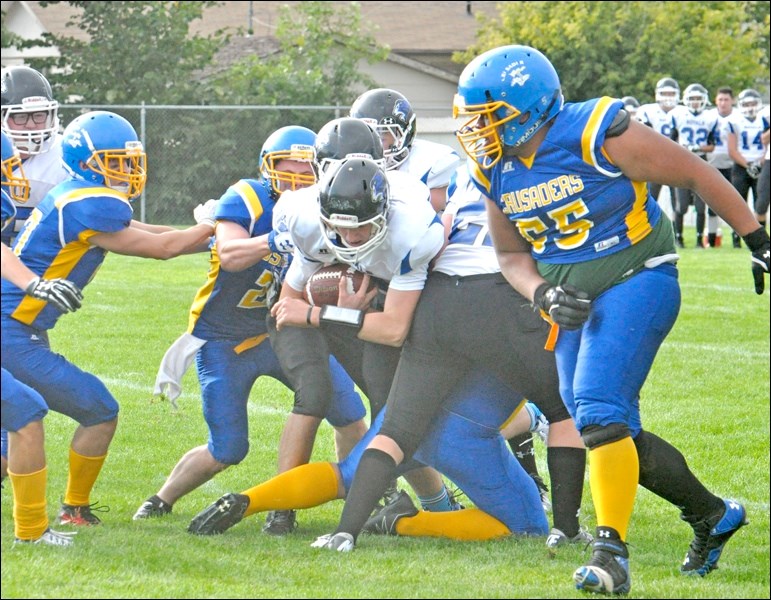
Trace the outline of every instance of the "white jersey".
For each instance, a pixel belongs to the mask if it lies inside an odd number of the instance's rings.
[[[670,138],[671,138],[673,126],[673,112],[679,108],[686,108],[678,105],[669,111],[665,111],[658,103],[649,103],[641,106],[636,112],[635,119],[651,127],[656,131]]]
[[[758,114],[752,121],[737,111],[736,110],[728,121],[728,132],[737,136],[737,149],[744,159],[748,162],[754,162],[762,159],[765,153],[765,149],[762,142],[761,135],[764,130],[769,128],[769,118]]]
[[[703,111],[696,114],[684,106],[685,110],[672,110],[673,127],[678,131],[678,143],[683,146],[687,147],[693,145],[697,145],[701,146],[713,143],[718,134],[718,120],[714,113],[710,111]]]
[[[456,172],[456,176],[448,189],[448,201],[443,218],[453,218],[447,246],[435,262],[433,269],[451,276],[465,276],[501,272],[489,232],[484,196],[469,178],[467,167],[464,163]]]
[[[49,150],[43,153],[30,156],[22,160],[22,169],[30,184],[30,191],[29,198],[25,203],[13,202],[17,209],[17,213],[13,229],[5,232],[4,239],[8,236],[15,237],[22,228],[32,211],[42,200],[52,188],[70,177],[63,164],[61,154],[61,134],[57,134]]]
[[[50,149],[47,152],[30,156],[22,161],[22,167],[31,187],[29,199],[23,206],[35,208],[52,188],[70,177],[62,162],[61,145],[62,135],[57,133]]]
[[[447,187],[460,162],[460,157],[450,146],[426,140],[416,138],[413,142],[407,159],[399,165],[397,171],[410,173],[419,179],[431,189]]]
[[[707,155],[708,162],[717,169],[731,169],[733,162],[728,153],[727,138],[728,120],[735,111],[721,116],[716,107],[705,111],[717,119],[717,131],[715,137],[715,147],[713,151]]]
[[[760,118],[765,119],[768,127],[769,120],[771,121],[770,111],[771,105],[766,104],[760,111],[758,115]],[[765,161],[771,160],[771,144],[765,146]]]
[[[401,291],[418,291],[424,288],[429,263],[442,248],[444,241],[444,228],[428,200],[430,193],[427,187],[409,174],[389,171],[387,175],[389,184],[389,206],[387,220],[387,232],[382,243],[360,261],[352,265],[355,269],[389,282],[389,287]],[[304,189],[283,193],[274,210],[274,223],[279,222],[287,226],[295,245],[295,250],[292,261],[284,281],[298,292],[303,290],[308,279],[321,267],[339,262],[337,258],[327,247],[321,225],[318,201],[318,187],[315,185]]]

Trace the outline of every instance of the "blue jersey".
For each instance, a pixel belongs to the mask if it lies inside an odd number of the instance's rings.
[[[199,338],[207,340],[234,340],[239,341],[267,333],[265,321],[268,309],[268,296],[284,260],[279,253],[270,254],[251,267],[238,272],[224,271],[221,267],[216,248],[216,244],[212,244],[210,266],[207,280],[197,293],[191,309],[188,332]],[[231,186],[218,201],[215,216],[218,221],[230,221],[238,224],[255,237],[269,233],[272,227],[274,201],[270,192],[270,184],[263,180],[243,179]]]
[[[0,228],[3,232],[12,222],[16,214],[16,208],[12,200],[5,190],[1,190],[2,194],[2,222],[1,220],[2,227]]]
[[[511,221],[515,223],[521,235],[532,244],[532,254],[537,261],[555,264],[571,264],[589,261],[614,254],[643,240],[653,229],[661,217],[661,209],[649,194],[646,183],[629,180],[602,150],[608,128],[623,105],[620,100],[604,97],[585,102],[567,104],[556,118],[535,155],[528,159],[506,156],[490,169],[483,170],[475,163],[469,163],[477,187],[488,197],[494,200]]]
[[[118,232],[130,226],[133,210],[125,195],[106,187],[80,180],[70,179],[53,188],[28,218],[14,245],[14,253],[36,274],[47,279],[66,278],[82,289],[89,283],[102,263],[107,251],[90,243],[90,238],[96,234]],[[52,328],[62,313],[53,305],[26,295],[22,290],[3,279],[2,286],[2,313],[36,329],[45,330]]]

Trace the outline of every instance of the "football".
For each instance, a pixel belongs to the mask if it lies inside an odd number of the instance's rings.
[[[345,264],[333,264],[324,267],[315,272],[307,282],[303,294],[306,301],[313,305],[336,305],[338,301],[339,281],[342,276],[347,277],[350,293],[358,291],[364,278],[364,274]],[[376,285],[371,277],[369,289]]]

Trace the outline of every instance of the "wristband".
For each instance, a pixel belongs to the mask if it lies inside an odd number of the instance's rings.
[[[769,235],[763,226],[748,234],[742,237],[742,238],[747,246],[751,251],[755,251],[764,247],[764,245],[769,243]]]
[[[364,312],[360,310],[340,307],[333,305],[322,305],[320,315],[320,326],[323,327],[326,325],[343,325],[355,328],[359,331],[363,325],[364,317]]]
[[[312,322],[311,319],[312,315],[313,305],[310,305],[308,309],[306,317],[306,321],[307,325],[312,326]]]

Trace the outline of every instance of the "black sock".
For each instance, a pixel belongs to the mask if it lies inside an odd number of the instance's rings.
[[[582,499],[586,462],[586,450],[582,448],[564,447],[547,447],[547,461],[551,485],[553,526],[563,532],[567,537],[571,538],[578,534],[579,530],[578,516]]]
[[[533,444],[533,435],[530,431],[515,436],[507,440],[510,447],[513,453],[524,470],[531,476],[539,476]]]
[[[347,494],[340,521],[335,533],[344,532],[350,533],[356,539],[364,525],[395,475],[396,463],[390,455],[380,450],[368,448],[363,453],[352,482]]]
[[[690,470],[684,457],[677,449],[664,440],[649,432],[643,430],[634,440],[638,453],[640,469],[639,483],[650,491],[678,507],[685,517],[707,516],[723,508],[722,499],[709,492]]]

